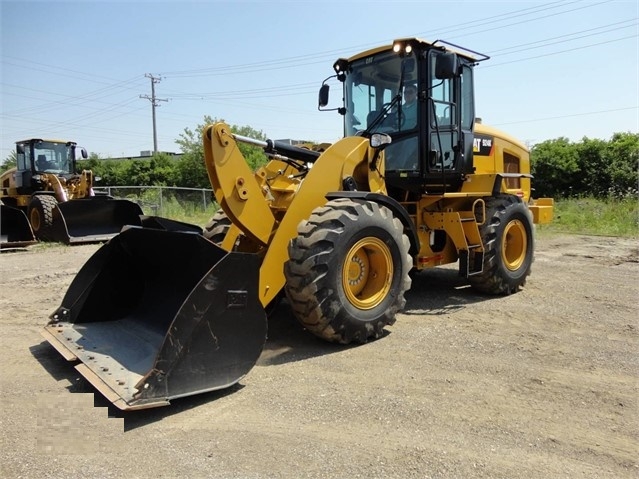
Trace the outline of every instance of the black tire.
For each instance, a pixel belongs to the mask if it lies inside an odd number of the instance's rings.
[[[403,232],[403,225],[388,208],[372,202],[344,199],[337,199],[328,202],[325,206],[315,209],[309,219],[300,223],[297,236],[289,244],[289,260],[285,265],[285,291],[294,313],[302,325],[317,336],[329,341],[345,344],[366,342],[380,337],[385,326],[394,324],[397,313],[405,306],[404,293],[410,288],[411,280],[408,274],[412,266],[408,238]]]
[[[214,215],[208,224],[204,228],[203,236],[219,246],[221,244],[231,226],[231,221],[221,208]]]
[[[31,198],[28,207],[28,218],[34,234],[39,241],[55,241],[53,224],[54,222],[53,210],[57,205],[57,201],[53,196],[43,195],[36,195]]]
[[[486,203],[486,223],[479,228],[485,249],[484,254],[483,273],[469,277],[471,286],[482,293],[507,295],[516,292],[525,285],[526,279],[530,275],[534,252],[534,229],[532,215],[530,211],[520,198],[512,195],[503,195],[489,199]]]
[[[214,215],[207,225],[204,227],[203,236],[212,242],[221,247],[233,224],[231,220],[221,208]],[[236,235],[230,251],[241,252],[246,252],[263,254],[265,249],[256,242],[252,240],[242,233],[235,230]]]

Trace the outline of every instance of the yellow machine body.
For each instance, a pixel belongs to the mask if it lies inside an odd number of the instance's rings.
[[[219,210],[204,230],[158,218],[127,228],[96,252],[79,273],[42,334],[68,360],[79,361],[78,370],[122,410],[165,405],[179,397],[227,387],[241,379],[257,361],[266,340],[266,313],[284,294],[297,320],[310,332],[330,342],[362,343],[382,337],[404,306],[412,280],[409,272],[457,262],[460,273],[476,291],[489,294],[512,294],[525,285],[534,253],[534,225],[551,222],[554,202],[549,198],[533,199],[529,152],[519,141],[474,119],[473,67],[487,57],[444,44],[410,38],[334,62],[335,78],[343,84],[343,107],[334,109],[344,115],[344,138],[317,151],[280,142],[242,137],[221,121],[203,129],[204,160]],[[269,159],[264,167],[252,172],[237,143],[260,146]],[[402,89],[409,85],[418,90],[415,123],[407,120],[410,107],[402,105]],[[328,105],[328,85],[321,86],[319,98],[320,110]]]

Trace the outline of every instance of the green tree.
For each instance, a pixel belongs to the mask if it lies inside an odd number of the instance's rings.
[[[177,160],[163,153],[158,153],[147,159],[113,161],[100,159],[98,155],[92,153],[87,160],[82,162],[82,169],[91,169],[96,177],[101,177],[98,186],[169,186],[197,188],[211,188],[204,160],[202,134],[205,127],[217,121],[223,121],[205,115],[203,122],[194,128],[185,128],[176,141],[180,147],[182,154],[181,158]],[[267,159],[261,148],[239,142],[239,148],[250,167],[253,171],[266,163]],[[231,125],[231,131],[238,134],[260,140],[266,140],[264,133],[249,126],[243,126]]]
[[[152,185],[173,186],[178,186],[179,176],[178,161],[175,161],[171,156],[164,153],[157,153],[152,156],[150,162],[151,176],[150,180]]]
[[[580,168],[578,158],[578,152],[574,145],[566,138],[562,137],[554,140],[549,140],[533,146],[531,150],[531,168],[534,179],[534,184],[536,196],[566,197],[575,194],[574,178],[578,178],[580,174]]]
[[[2,173],[14,167],[16,167],[17,163],[17,159],[16,152],[12,151],[7,158],[0,163],[0,173]]]
[[[204,162],[203,152],[199,154],[196,152],[188,152],[183,154],[183,155],[177,166],[177,183],[179,187],[202,188],[210,188],[211,186]]]
[[[206,171],[203,148],[202,135],[205,128],[210,124],[225,120],[210,117],[206,115],[203,123],[197,125],[195,129],[185,128],[176,141],[180,147],[183,154],[180,166],[181,176],[181,186],[190,187],[211,187]],[[238,143],[239,149],[250,167],[253,171],[266,163],[267,159],[261,148],[243,143]],[[267,139],[265,134],[248,126],[229,125],[233,133],[263,141]]]
[[[124,186],[132,184],[127,175],[128,166],[131,160],[114,161],[109,160],[102,161],[93,169],[95,176],[101,177],[101,181],[99,182],[99,186]]]
[[[536,196],[568,197],[573,196],[586,196],[598,198],[614,197],[618,198],[631,196],[636,197],[639,186],[639,133],[614,133],[610,141],[584,137],[579,143],[571,143],[565,138],[549,140],[534,146],[531,150],[531,160]]]
[[[573,188],[574,192],[584,195],[598,197],[605,196],[610,185],[610,178],[608,166],[605,158],[606,154],[607,142],[600,139],[589,139],[584,137],[580,143],[575,145],[577,151],[578,159],[580,165],[581,175],[578,179],[578,184]]]
[[[616,197],[633,196],[637,197],[637,191],[639,187],[639,133],[632,133],[628,132],[614,134],[605,151],[605,160],[608,165],[610,180],[609,194]]]
[[[268,162],[268,159],[264,153],[262,148],[253,146],[243,143],[239,143],[239,148],[252,170],[254,171]],[[241,126],[231,125],[231,130],[235,133],[247,137],[263,141],[267,139],[266,135],[260,130],[256,130],[249,126]]]

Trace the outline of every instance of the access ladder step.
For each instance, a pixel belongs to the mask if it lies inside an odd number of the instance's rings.
[[[459,274],[463,277],[468,277],[480,274],[483,272],[484,251],[475,251],[461,250],[459,253]]]

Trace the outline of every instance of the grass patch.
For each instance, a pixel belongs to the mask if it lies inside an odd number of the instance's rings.
[[[591,198],[575,198],[556,200],[553,221],[547,225],[538,225],[537,230],[540,234],[556,232],[566,233],[626,237],[639,237],[639,201],[635,198],[628,197],[621,199],[612,199],[602,200]]]
[[[219,207],[214,203],[210,203],[205,210],[200,204],[189,202],[179,202],[175,199],[172,198],[163,202],[162,207],[162,216],[175,220],[197,225],[203,227],[209,222]]]
[[[217,210],[217,206],[206,209],[208,211],[192,211],[188,213],[180,213],[170,214],[166,217],[176,220],[196,225],[203,227],[209,223],[211,219],[214,215]]]
[[[613,236],[639,238],[639,202],[636,195],[628,195],[622,198],[597,199],[587,197],[579,198],[559,199],[555,201],[554,217],[550,225],[537,225],[537,233],[542,236],[547,234],[562,233]],[[141,192],[126,190],[127,196],[133,201],[137,201],[143,207],[145,214],[156,215],[205,227],[220,206],[204,197],[202,191],[174,191],[168,187],[162,194],[159,190],[145,190],[141,188]]]

